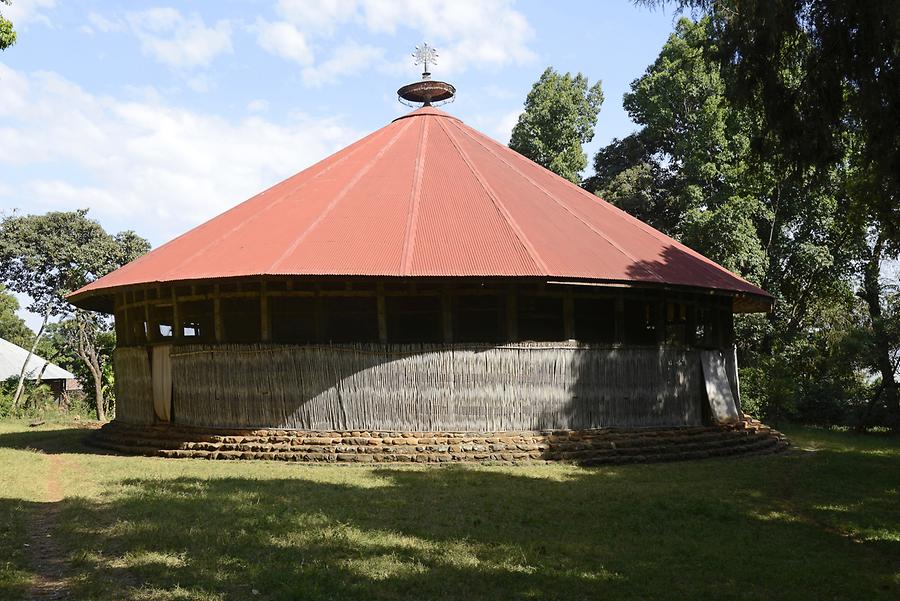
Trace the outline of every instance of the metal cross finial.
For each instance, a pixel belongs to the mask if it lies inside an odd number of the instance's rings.
[[[429,63],[435,65],[438,57],[437,51],[426,43],[424,43],[420,46],[416,46],[415,51],[411,54],[414,58],[414,64],[417,65],[422,64],[424,69],[423,74],[423,79],[428,79],[430,75],[428,68]]]

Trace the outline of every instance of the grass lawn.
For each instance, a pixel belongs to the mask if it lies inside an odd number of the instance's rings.
[[[98,454],[81,443],[87,431],[59,424],[30,429],[19,423],[0,421],[0,599],[21,599],[32,577],[24,550],[32,517],[53,503],[59,521],[53,537],[69,563],[70,583],[78,599],[651,599],[900,599],[900,439],[804,429],[787,430],[796,448],[776,456],[586,469],[567,465],[411,467],[309,466],[271,462],[222,462],[125,457]]]

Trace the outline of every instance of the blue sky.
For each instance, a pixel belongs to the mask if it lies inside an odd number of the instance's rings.
[[[455,84],[459,98],[444,109],[498,140],[506,141],[528,91],[545,67],[584,73],[591,81],[602,80],[606,99],[588,152],[635,129],[621,105],[623,93],[657,56],[677,17],[670,12],[636,7],[628,0],[583,1],[499,0],[236,0],[165,2],[105,2],[98,0],[14,0],[0,9],[16,26],[20,41],[0,56],[0,211],[34,213],[84,207],[110,231],[134,229],[156,246],[322,158],[410,109],[396,102],[396,89],[419,75],[409,55],[414,46],[426,40],[441,53],[433,76]]]

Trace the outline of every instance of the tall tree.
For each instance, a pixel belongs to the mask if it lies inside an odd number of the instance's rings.
[[[749,189],[751,163],[747,160],[750,120],[746,114],[733,108],[724,94],[725,86],[719,67],[709,60],[708,21],[696,23],[683,18],[644,75],[633,82],[624,97],[624,106],[633,120],[643,126],[639,132],[602,148],[594,159],[596,175],[587,182],[602,197],[631,211],[656,227],[698,249],[725,266],[757,282],[762,282],[765,270],[765,248],[757,231],[765,218],[765,207],[760,195]]]
[[[18,300],[11,294],[6,291],[4,286],[0,283],[0,338],[7,340],[17,345],[25,347],[29,346],[33,340],[34,334],[26,324],[16,313],[20,307]]]
[[[589,87],[587,78],[580,73],[574,76],[569,73],[561,74],[548,66],[527,96],[524,109],[512,131],[509,147],[572,182],[580,183],[580,173],[588,164],[582,145],[592,140],[597,119],[603,100],[603,95],[600,81]]]
[[[77,358],[73,363],[78,365],[74,372],[88,379],[86,389],[93,390],[98,420],[105,421],[111,402],[106,393],[112,386],[112,355],[115,345],[115,333],[111,320],[99,314],[79,309],[70,317],[56,324],[55,332],[61,340],[61,345]]]
[[[888,330],[881,326],[884,298],[883,263],[900,255],[900,109],[900,12],[893,0],[827,0],[638,0],[645,5],[673,4],[705,13],[712,21],[719,63],[730,72],[729,96],[740,106],[758,105],[763,126],[753,142],[765,151],[772,149],[782,155],[795,171],[808,170],[825,179],[851,159],[854,192],[848,195],[847,218],[858,223],[857,238],[852,246],[861,250],[856,278],[860,283],[859,296],[866,301],[882,384],[877,402],[887,404],[900,425],[900,395],[896,367],[891,368],[892,344]]]
[[[771,142],[799,164],[826,167],[843,158],[846,128],[853,127],[860,139],[860,160],[869,165],[873,179],[881,182],[883,192],[868,198],[893,238],[900,228],[900,148],[896,138],[900,127],[900,15],[894,0],[827,0],[637,0],[641,5],[673,4],[703,12],[711,18],[719,62],[731,72],[730,94],[737,102],[759,104]]]
[[[773,293],[777,300],[774,313],[737,320],[739,351],[748,375],[745,388],[772,417],[781,414],[789,406],[810,405],[819,387],[802,373],[823,346],[823,328],[832,323],[843,328],[843,316],[855,304],[846,284],[853,256],[852,229],[841,220],[838,209],[845,177],[835,166],[821,177],[812,177],[808,171],[790,168],[790,162],[776,150],[762,153],[753,144],[762,122],[758,107],[737,105],[728,97],[728,72],[718,61],[712,20],[705,18],[696,23],[682,18],[647,73],[633,82],[625,98],[625,108],[642,129],[623,140],[615,140],[595,155],[596,175],[588,182],[601,197],[621,206]],[[814,365],[820,372],[828,368],[830,381],[854,384],[859,380],[849,364],[819,362]],[[833,394],[848,396],[850,392],[835,383]]]
[[[130,261],[149,250],[149,242],[129,231],[109,236],[96,221],[87,218],[87,209],[71,212],[53,212],[42,215],[8,216],[0,222],[0,279],[13,291],[27,295],[33,300],[27,309],[42,316],[42,325],[32,341],[28,358],[33,354],[50,318],[70,315],[74,308],[64,299],[65,295]],[[95,391],[99,420],[105,405],[100,386]],[[24,386],[24,364],[14,400],[14,405],[18,403]]]
[[[0,52],[13,45],[16,41],[16,33],[11,22],[3,17],[2,13],[0,13]],[[5,4],[10,5],[12,0],[0,0],[0,4]]]

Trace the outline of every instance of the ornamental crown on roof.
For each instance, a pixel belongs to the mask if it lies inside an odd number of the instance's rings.
[[[438,54],[435,48],[424,42],[421,46],[417,46],[412,54],[415,65],[423,65],[422,80],[402,87],[398,90],[398,96],[401,102],[410,106],[431,106],[435,103],[443,104],[450,101],[454,98],[456,91],[454,86],[445,82],[431,80],[431,74],[428,69],[430,65],[436,65]]]
[[[430,73],[428,69],[429,62],[433,65],[437,63],[438,54],[435,48],[431,47],[426,43],[424,43],[420,46],[416,46],[415,50],[412,54],[415,65],[423,64],[422,80],[430,79]]]

